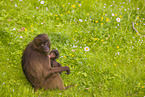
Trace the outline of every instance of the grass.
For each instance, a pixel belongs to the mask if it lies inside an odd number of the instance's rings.
[[[124,97],[128,96],[145,97],[145,37],[137,34],[132,28],[132,22],[135,22],[135,27],[142,35],[145,34],[145,0],[113,0],[79,0],[81,1],[73,0],[44,0],[44,4],[41,4],[41,1],[37,0],[1,0],[0,3],[0,97],[28,97],[39,96],[43,97],[48,96],[56,97],[60,96],[81,97]],[[72,87],[67,90],[63,91],[57,89],[55,90],[38,90],[38,92],[34,93],[34,90],[26,79],[22,71],[21,66],[21,58],[23,50],[29,42],[33,40],[34,37],[41,33],[47,33],[51,41],[51,49],[58,49],[60,53],[60,58],[56,60],[64,66],[69,66],[71,70],[71,74],[67,76],[64,72],[61,75],[65,86],[70,85],[75,85],[75,87]],[[84,47],[89,47],[89,51],[85,51]],[[122,21],[117,21],[116,18],[118,18]]]

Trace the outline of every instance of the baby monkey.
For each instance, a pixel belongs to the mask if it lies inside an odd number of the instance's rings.
[[[53,49],[50,53],[49,55],[50,57],[51,67],[62,67],[62,65],[55,60],[58,58],[59,58],[59,54],[58,50]],[[60,74],[61,74],[61,73],[60,72]]]

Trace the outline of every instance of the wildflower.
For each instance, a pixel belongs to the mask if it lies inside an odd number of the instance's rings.
[[[62,5],[62,7],[65,7],[65,5]]]
[[[4,81],[3,84],[5,84]]]
[[[63,57],[66,58],[66,56]]]
[[[26,31],[27,31],[26,27],[25,30]]]
[[[117,16],[117,14],[114,15]]]
[[[33,27],[32,24],[31,27]]]
[[[81,4],[79,4],[78,7],[81,7]]]
[[[39,7],[36,7],[36,9],[39,9]]]
[[[59,15],[55,14],[56,17]]]
[[[116,47],[119,49],[119,46]]]
[[[83,20],[81,19],[78,20],[81,22],[83,22]]]
[[[31,32],[34,32],[34,30],[31,30]]]
[[[102,20],[105,18],[101,17]]]
[[[70,13],[70,11],[67,12]]]
[[[102,14],[105,15],[105,13]]]
[[[120,15],[119,17],[121,18],[123,16]]]
[[[44,1],[41,1],[41,4],[44,4]]]
[[[114,13],[112,13],[112,16],[114,16]]]
[[[138,23],[135,24],[138,25]]]
[[[136,18],[139,19],[139,17]]]
[[[90,15],[88,12],[87,15]]]
[[[98,23],[97,19],[95,22],[96,23]]]
[[[71,56],[74,57],[74,55]]]
[[[115,66],[117,65],[115,64],[114,64]]]
[[[71,56],[73,54],[68,54]]]
[[[132,60],[129,62],[134,62]]]
[[[16,30],[14,27],[13,30]]]
[[[100,24],[103,25],[103,23]]]
[[[17,4],[15,4],[15,7],[17,7]]]
[[[22,36],[19,37],[22,38]]]
[[[139,8],[136,9],[139,10]]]
[[[120,18],[116,18],[117,22],[120,22],[122,20]]]
[[[42,22],[41,24],[43,24]]]
[[[63,16],[63,14],[60,15]]]
[[[94,39],[97,40],[97,38]]]
[[[58,20],[60,18],[55,18]]]
[[[84,49],[85,51],[89,51],[90,50],[89,47],[85,47]]]
[[[107,23],[109,20],[109,18],[107,18],[106,21]]]
[[[101,41],[104,41],[102,38]]]
[[[144,86],[141,87],[144,88]]]
[[[75,8],[75,5],[72,5],[73,8]]]

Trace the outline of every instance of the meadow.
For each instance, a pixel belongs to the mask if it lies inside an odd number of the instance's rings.
[[[0,0],[0,97],[69,97],[144,97],[145,95],[145,25],[145,0],[76,0]],[[65,86],[74,85],[74,86],[66,90],[44,90],[42,89],[35,92],[27,80],[22,71],[21,63],[21,59],[23,51],[29,42],[33,40],[36,35],[46,33],[50,39],[51,43],[51,49],[57,49],[60,53],[60,57],[56,60],[64,66],[69,66],[71,71],[71,75],[66,75],[64,71],[61,75]],[[134,26],[138,31],[133,30],[132,22],[134,22]]]

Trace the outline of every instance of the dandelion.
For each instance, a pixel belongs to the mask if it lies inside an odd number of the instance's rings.
[[[90,15],[88,12],[87,15]]]
[[[123,16],[120,15],[119,17],[121,18]]]
[[[117,46],[117,49],[119,49],[119,46]]]
[[[79,4],[78,7],[81,7],[81,4]]]
[[[34,32],[34,30],[31,30],[31,32]]]
[[[103,23],[100,24],[103,25]]]
[[[113,65],[116,66],[116,64]]]
[[[117,22],[120,22],[122,20],[120,18],[116,18]]]
[[[60,18],[55,18],[58,20]]]
[[[75,8],[75,5],[72,5],[73,8]]]
[[[68,54],[71,56],[73,54]]]
[[[60,15],[63,16],[63,14]]]
[[[98,23],[97,19],[95,22],[96,23]]]
[[[129,62],[134,62],[132,60]]]
[[[138,25],[138,23],[135,24]]]
[[[25,30],[26,31],[27,31],[26,27]]]
[[[74,55],[71,56],[74,57]]]
[[[66,56],[63,57],[66,58]]]
[[[104,41],[102,38],[101,41]]]
[[[70,11],[67,12],[70,13]]]
[[[65,7],[65,5],[62,5],[62,7]]]
[[[136,18],[139,19],[139,17]]]
[[[44,4],[44,1],[41,1],[41,4]]]
[[[97,38],[94,39],[97,40]]]
[[[117,16],[117,14],[114,15]]]
[[[32,24],[31,27],[33,27]]]
[[[84,49],[85,51],[89,51],[90,50],[89,47],[85,47]]]
[[[55,14],[56,17],[59,15]]]
[[[107,23],[109,20],[109,18],[107,18],[106,21]]]
[[[81,22],[83,22],[83,20],[81,19],[78,20]]]
[[[144,88],[144,86],[141,87]]]

